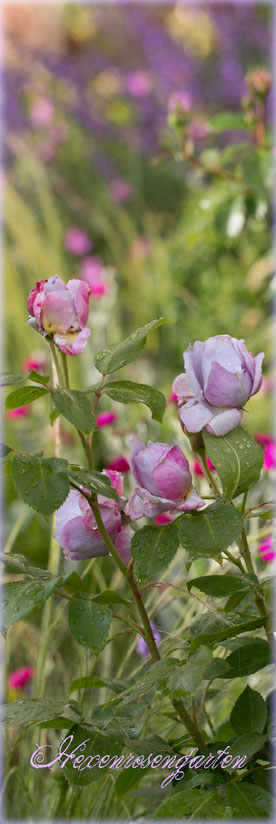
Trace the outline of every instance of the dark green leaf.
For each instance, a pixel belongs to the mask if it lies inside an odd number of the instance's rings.
[[[70,703],[55,701],[47,701],[32,699],[20,699],[13,702],[9,702],[1,706],[0,713],[0,719],[4,726],[14,726],[18,724],[27,724],[30,722],[41,722],[51,720],[58,716],[62,716],[72,723],[73,722],[79,721],[79,715],[72,708]]]
[[[271,816],[272,812],[272,797],[267,791],[259,786],[256,786],[248,782],[230,783],[226,789],[228,802],[236,819],[250,821],[254,819],[262,820]]]
[[[162,803],[153,814],[153,818],[156,820],[164,819],[168,820],[175,819],[183,821],[184,816],[186,821],[194,820],[209,819],[213,819],[218,820],[226,817],[226,804],[214,789],[210,790],[196,789],[186,790],[174,793],[171,797]]]
[[[216,678],[224,678],[225,673],[229,670],[229,665],[222,659],[218,658],[214,658],[211,663],[210,667],[206,673],[206,680],[210,680]]]
[[[17,373],[3,372],[0,376],[0,386],[18,385],[22,384],[26,381],[27,377],[27,375],[22,373]]]
[[[78,678],[72,681],[69,688],[69,696],[75,691],[81,689],[85,689],[107,687],[117,693],[123,692],[121,691],[125,689],[125,684],[122,682],[114,680],[116,679],[101,678],[94,676],[88,676],[86,677]]]
[[[60,584],[62,578],[55,578],[48,582],[36,581],[21,581],[5,583],[2,587],[2,631],[5,636],[8,627],[31,612],[34,607],[41,607],[52,593],[54,589]]]
[[[134,568],[135,573],[139,581],[154,577],[162,570],[169,565],[179,546],[179,542],[177,530],[173,524],[165,527],[150,526],[146,526],[136,532],[131,542],[131,552],[135,561]]]
[[[243,524],[242,514],[232,506],[228,505],[221,505],[216,508],[208,507],[203,511],[196,514],[186,514],[177,519],[177,524],[179,535],[179,540],[181,544],[185,549],[198,555],[210,555],[215,557],[230,546],[240,534]]]
[[[230,719],[231,724],[235,732],[239,734],[241,733],[254,732],[262,733],[267,719],[267,709],[266,704],[260,693],[252,689],[247,685],[237,700],[231,712]]]
[[[53,404],[50,411],[50,422],[52,427],[53,425],[60,415],[60,413],[57,409],[55,405],[56,404]]]
[[[229,574],[221,575],[212,575],[196,578],[188,581],[187,586],[189,590],[194,587],[207,594],[216,597],[223,597],[244,589],[249,588],[251,582],[249,576],[238,574]],[[258,583],[257,577],[255,582]]]
[[[132,601],[124,599],[119,593],[111,590],[107,590],[100,593],[93,597],[94,603],[108,604],[113,605],[119,604],[128,606]]]
[[[7,396],[6,400],[5,405],[6,410],[11,410],[23,406],[32,402],[37,399],[43,395],[48,395],[47,390],[41,387],[27,386],[16,390]]]
[[[115,344],[112,348],[104,350],[98,353],[94,360],[95,365],[101,374],[109,374],[121,368],[136,359],[140,354],[144,347],[146,342],[147,334],[168,321],[168,319],[162,317],[157,320],[154,320],[142,327],[138,329],[127,338],[119,344]]]
[[[257,483],[264,461],[264,454],[262,449],[250,435],[240,427],[237,427],[227,434],[218,438],[205,432],[203,434],[203,438],[208,456],[218,472],[225,496],[229,500],[246,491]]]
[[[252,191],[258,194],[266,194],[268,189],[273,186],[273,164],[270,150],[257,150],[252,152],[245,158],[243,166],[244,179]]]
[[[233,756],[242,756],[246,755],[248,759],[252,756],[261,750],[268,739],[268,735],[262,735],[257,732],[249,732],[241,735],[230,745],[230,754]]]
[[[38,372],[34,370],[30,370],[27,374],[26,376],[28,380],[31,380],[38,383],[44,384],[48,384],[50,377],[49,375],[42,375],[38,373]]]
[[[12,451],[13,451],[13,448],[6,445],[2,443],[0,445],[0,456],[1,458],[4,457]]]
[[[74,760],[68,760],[63,769],[63,773],[71,786],[83,786],[94,781],[98,781],[100,776],[108,770],[108,761],[107,765],[99,770],[97,766],[97,759],[92,767],[83,768],[86,758],[89,765],[89,757],[98,756],[102,757],[109,755],[112,761],[115,755],[121,756],[123,742],[119,732],[101,732],[89,725],[73,726],[68,732],[68,736],[73,735],[73,740],[69,748],[70,753],[77,748],[76,756],[83,755],[82,769],[81,771],[73,767]]]
[[[166,406],[166,400],[163,394],[157,390],[147,385],[135,383],[131,381],[115,381],[104,386],[102,391],[115,401],[122,403],[132,403],[141,402],[148,406],[151,410],[153,419],[162,422]]]
[[[92,410],[90,402],[85,393],[77,390],[61,389],[52,389],[51,392],[56,408],[70,423],[83,433],[88,434],[91,432],[95,425],[96,420]]]
[[[108,635],[112,614],[108,608],[101,605],[95,605],[93,600],[75,600],[70,604],[69,611],[69,627],[71,632],[78,642],[96,654],[99,652]]]
[[[62,586],[65,591],[71,593],[71,594],[81,590],[83,585],[82,581],[80,577],[77,573],[76,571],[71,571],[73,572],[68,573],[63,579],[61,583]]]
[[[230,638],[241,633],[253,630],[263,626],[266,619],[261,617],[244,617],[240,616],[235,613],[229,613],[225,616],[221,614],[221,618],[210,613],[201,616],[193,622],[190,628],[190,635],[193,640],[193,647],[194,649],[201,644],[212,643],[226,638]],[[227,657],[227,664],[229,660]]]
[[[67,461],[59,458],[43,458],[39,456],[26,454],[24,455],[16,455],[13,460],[12,467],[12,474],[14,483],[17,490],[25,502],[34,509],[45,515],[50,514],[62,504],[69,492],[69,482],[67,474]]]
[[[27,566],[27,561],[24,555],[18,554],[6,554],[4,553],[0,555],[0,559],[4,564],[8,568],[15,572],[22,573],[26,572]]]
[[[148,770],[142,770],[136,769],[124,770],[119,774],[115,781],[114,788],[116,795],[120,797],[124,795],[134,788],[139,782],[147,771]]]
[[[194,692],[203,678],[206,678],[206,674],[211,664],[212,659],[212,655],[210,651],[207,647],[201,646],[195,653],[190,656],[184,667],[179,670],[179,676],[177,672],[178,682],[176,682],[174,674],[171,676],[168,683],[170,690],[180,689],[185,691],[190,694],[194,694]]]
[[[71,466],[69,470],[69,479],[75,484],[90,490],[93,493],[100,494],[106,497],[111,498],[116,501],[118,501],[119,497],[116,491],[111,484],[110,478],[108,476],[96,471],[83,469],[78,467]]]
[[[265,640],[259,638],[255,638],[247,644],[233,651],[226,659],[226,661],[230,668],[228,673],[224,676],[227,678],[239,677],[251,674],[263,668],[272,662],[269,643]]]

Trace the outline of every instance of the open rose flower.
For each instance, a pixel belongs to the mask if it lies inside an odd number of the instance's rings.
[[[198,340],[184,352],[184,361],[186,372],[179,375],[175,380],[171,390],[177,394],[180,408],[179,416],[186,430],[191,433],[198,433],[205,427],[208,432],[218,436],[226,434],[240,424],[242,416],[242,409],[247,400],[260,389],[262,380],[262,364],[264,353],[260,353],[255,357],[247,350],[243,340],[239,340],[228,335],[217,335],[208,339],[204,342]]]
[[[53,334],[54,341],[61,351],[69,355],[76,355],[83,352],[91,332],[85,325],[88,318],[90,289],[87,283],[78,279],[72,279],[65,284],[57,274],[46,280],[37,282],[28,297],[27,305],[30,316],[34,317],[40,332]]]
[[[67,559],[72,560],[83,560],[108,554],[108,550],[96,524],[95,518],[87,500],[78,490],[71,490],[64,503],[56,512],[56,520],[55,538],[62,548]],[[131,560],[130,543],[134,532],[131,528],[123,525],[119,503],[99,494],[98,500],[101,517],[108,533],[111,537],[120,556],[126,565]],[[120,498],[123,494],[123,483],[121,475],[117,472],[105,470],[102,472],[109,477]]]
[[[161,513],[170,511],[177,512],[189,511],[203,506],[204,502],[192,487],[192,479],[187,460],[178,445],[171,447],[167,444],[148,442],[147,447],[138,437],[134,437],[131,443],[130,467],[135,480],[139,484],[125,509],[132,521],[144,516],[155,517]]]

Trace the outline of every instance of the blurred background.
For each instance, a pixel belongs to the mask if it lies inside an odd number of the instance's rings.
[[[269,500],[276,461],[276,451],[271,432],[272,343],[270,308],[273,291],[271,188],[272,178],[270,73],[272,46],[272,5],[264,3],[95,3],[6,4],[4,11],[4,70],[3,77],[4,165],[1,173],[4,187],[4,368],[12,372],[26,371],[30,366],[46,373],[49,368],[48,345],[27,323],[27,296],[34,283],[57,273],[64,279],[85,278],[91,286],[90,339],[82,358],[69,358],[72,384],[76,389],[91,385],[100,378],[92,362],[97,350],[123,339],[136,328],[163,314],[172,321],[149,336],[144,355],[117,376],[153,385],[164,393],[169,401],[163,425],[151,421],[150,411],[142,405],[122,406],[105,398],[101,399],[95,445],[98,470],[120,460],[125,476],[125,494],[132,490],[128,472],[130,435],[178,444],[187,451],[171,389],[172,380],[183,368],[183,350],[194,340],[225,333],[244,339],[253,354],[265,350],[263,387],[244,415],[245,426],[268,449],[261,498]],[[4,470],[6,477],[6,549],[23,553],[36,565],[46,567],[49,547],[49,524],[19,501],[11,482],[8,460]],[[32,406],[5,413],[6,442],[20,449],[53,451],[52,430],[44,404],[40,399]],[[8,645],[9,669],[35,663],[39,632],[32,619],[18,624]],[[58,667],[60,681],[71,682],[72,652],[61,623],[59,644],[48,665],[48,674]],[[83,460],[70,425],[61,421],[61,452],[75,461]],[[93,563],[93,586],[108,587],[112,574],[109,557]],[[166,628],[185,620],[181,606],[162,611],[161,625]],[[201,575],[209,562],[201,560],[194,574]],[[274,556],[268,557],[257,555],[260,569]],[[199,487],[203,481],[194,465],[194,476]],[[252,541],[258,554],[255,519]],[[112,670],[112,661],[106,657],[106,669]]]

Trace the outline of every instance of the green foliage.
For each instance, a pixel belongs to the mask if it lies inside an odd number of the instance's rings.
[[[47,390],[38,387],[28,386],[16,390],[7,396],[5,406],[7,411],[8,410],[14,409],[25,405],[30,403],[46,394],[47,396]]]
[[[113,346],[109,349],[99,352],[96,356],[94,361],[97,368],[102,374],[109,374],[121,368],[136,359],[142,351],[145,345],[148,333],[152,331],[169,320],[162,317],[157,320],[152,321],[138,329],[122,342]]]
[[[96,420],[91,408],[90,402],[85,393],[76,390],[62,389],[52,389],[51,392],[56,409],[74,426],[83,433],[88,434],[91,432],[95,425]]]
[[[207,454],[217,470],[222,486],[225,497],[229,500],[247,491],[256,484],[259,479],[264,460],[263,451],[259,445],[255,442],[247,432],[240,427],[237,427],[226,435],[218,438],[206,432],[203,433],[203,438]]]
[[[256,732],[262,733],[266,723],[267,717],[267,708],[265,702],[260,693],[251,689],[248,684],[237,700],[231,712],[230,718],[231,724],[235,732],[239,733]]]
[[[268,641],[258,638],[254,638],[246,644],[235,650],[225,659],[230,668],[225,677],[232,678],[248,675],[255,672],[271,663],[271,656],[270,647]]]
[[[62,578],[54,578],[49,582],[35,581],[30,581],[10,582],[2,585],[2,630],[4,635],[6,635],[7,629],[18,620],[24,617],[31,612],[34,607],[41,607],[53,592],[56,587],[60,585]]]
[[[84,758],[92,757],[97,755],[103,758],[107,754],[111,756],[120,755],[122,747],[122,738],[118,732],[101,732],[91,725],[83,726],[73,726],[68,732],[68,736],[73,734],[74,738],[70,748],[70,751],[78,747],[83,743]],[[80,771],[73,767],[73,761],[67,761],[63,769],[65,777],[68,782],[71,786],[83,786],[99,779],[99,772],[97,768],[97,760],[94,769],[84,768]],[[108,768],[108,762],[107,766],[102,768],[104,775]],[[81,748],[76,752],[76,758],[81,752]]]
[[[25,455],[15,455],[12,464],[12,475],[15,486],[20,495],[27,504],[44,515],[49,515],[62,504],[69,492],[69,482],[67,472],[67,461],[59,458],[43,458],[37,455]]]
[[[144,384],[140,384],[129,381],[115,381],[104,386],[102,391],[115,401],[126,404],[140,402],[148,406],[151,410],[153,419],[162,423],[162,421],[166,406],[166,400],[163,394],[157,390]]]
[[[134,570],[139,582],[154,577],[170,563],[178,548],[179,544],[177,529],[173,524],[165,527],[147,526],[136,532],[131,541],[131,552],[134,559]]]
[[[211,613],[207,613],[199,617],[191,624],[190,631],[190,635],[193,640],[193,649],[202,644],[212,643],[235,636],[241,633],[260,628],[265,622],[265,618],[252,616],[241,616],[235,613],[228,613],[224,616],[222,612],[215,614]],[[226,662],[229,664],[229,657]],[[234,677],[233,672],[231,677]],[[265,644],[268,642],[262,642]]]
[[[243,783],[229,784],[226,791],[227,795],[227,800],[236,818],[249,820],[256,819],[261,820],[271,817],[272,809],[272,800],[271,796],[266,790],[261,787],[253,785],[246,781],[241,782]]]
[[[238,592],[243,589],[247,590],[250,586],[251,583],[258,583],[256,576],[236,574],[235,575],[227,574],[225,575],[210,575],[193,579],[187,582],[187,587],[189,590],[194,587],[207,594],[216,597],[223,597]]]
[[[79,721],[79,714],[75,709],[75,702],[50,701],[34,699],[27,699],[25,698],[3,704],[0,710],[0,719],[4,726],[15,726],[19,724],[40,723],[46,722],[60,717],[64,718],[67,722],[74,722]]]
[[[97,655],[108,635],[112,614],[108,608],[94,603],[91,599],[83,600],[78,599],[73,601],[69,607],[69,627],[72,634],[80,644],[84,646]]]
[[[179,791],[173,795],[159,806],[153,816],[154,820],[159,820],[163,819],[167,820],[174,819],[183,821],[183,815],[187,821],[215,818],[219,819],[228,817],[227,812],[226,803],[218,794],[217,790],[191,789],[193,790],[186,789],[183,791]]]
[[[68,474],[69,479],[72,483],[89,490],[95,494],[100,494],[113,500],[118,501],[119,497],[115,489],[111,486],[110,477],[94,470],[86,470],[82,468],[71,465]]]
[[[228,505],[218,505],[216,504],[200,512],[193,514],[186,514],[180,517],[177,521],[179,540],[182,546],[195,557],[196,555],[203,556],[217,557],[223,550],[228,548],[240,534],[242,528],[243,522],[241,514],[232,506]]]

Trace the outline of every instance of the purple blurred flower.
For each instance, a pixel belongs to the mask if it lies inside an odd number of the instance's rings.
[[[208,338],[205,342],[197,341],[184,352],[184,361],[186,372],[179,375],[172,384],[172,391],[178,395],[180,408],[179,417],[187,431],[191,433],[200,432],[205,426],[207,431],[214,435],[225,435],[240,424],[242,416],[242,408],[248,399],[260,389],[262,378],[262,364],[264,353],[260,353],[254,358],[244,345],[244,340],[238,340],[228,335],[218,335]]]
[[[33,124],[41,128],[48,128],[51,124],[53,120],[54,112],[54,107],[52,102],[49,98],[43,97],[38,97],[33,100],[30,112],[30,116]]]
[[[154,517],[163,512],[171,511],[176,512],[189,511],[203,506],[204,502],[192,487],[192,479],[187,460],[178,446],[171,447],[164,443],[148,441],[147,447],[138,437],[134,437],[131,443],[130,467],[135,480],[139,484],[125,509],[131,520],[135,520],[143,516]]]
[[[143,660],[147,658],[150,653],[146,642],[142,636],[140,635],[137,640],[137,646],[136,644],[137,651]],[[151,625],[153,632],[153,634],[155,641],[157,645],[161,642],[162,638],[162,637],[155,623],[153,622],[152,621]]]
[[[65,236],[64,245],[68,252],[76,256],[79,256],[88,254],[92,248],[93,244],[91,239],[85,231],[80,228],[76,227],[72,227],[67,230]]]
[[[190,110],[192,103],[192,99],[190,94],[186,91],[174,91],[169,98],[168,105],[168,109],[169,113],[174,112],[178,114],[185,113]]]

